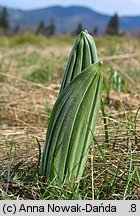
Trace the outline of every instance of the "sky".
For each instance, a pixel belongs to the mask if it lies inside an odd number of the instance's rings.
[[[78,0],[54,0],[0,0],[0,5],[1,5],[13,8],[24,9],[28,10],[33,9],[41,8],[56,5],[66,6],[75,5],[80,5],[89,7],[99,12],[101,12],[107,14],[113,14],[116,12],[120,15],[140,15],[140,0],[88,0],[84,1]]]

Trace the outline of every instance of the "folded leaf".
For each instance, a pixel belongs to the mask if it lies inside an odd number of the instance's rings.
[[[94,63],[98,61],[97,58],[96,46],[93,37],[85,30],[80,33],[76,39],[69,57],[62,81],[60,90],[60,94],[70,82],[80,73],[89,66]]]
[[[64,182],[75,178],[78,180],[80,180],[84,170],[91,142],[91,129],[93,133],[95,126],[96,122],[101,99],[102,79],[102,62],[98,62],[88,67],[73,79],[70,83],[62,92],[59,96],[55,104],[51,115],[47,133],[46,140],[42,157],[40,169],[40,174],[46,177],[51,180],[55,178],[57,182],[58,181]]]

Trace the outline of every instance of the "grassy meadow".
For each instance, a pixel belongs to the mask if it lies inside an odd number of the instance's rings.
[[[52,108],[58,95],[61,81],[69,54],[74,42],[74,37],[70,37],[66,36],[49,38],[27,34],[28,35],[19,35],[9,38],[0,35],[0,199],[66,199],[91,199],[104,200],[113,199],[140,200],[140,95],[140,39],[132,39],[125,37],[111,37],[107,36],[95,38],[99,60],[104,60],[104,82],[103,87],[104,117],[100,111],[90,152],[88,157],[86,169],[78,187],[76,182],[72,182],[64,185],[61,188],[52,182],[43,182],[38,175],[38,165],[40,146],[42,151],[44,145],[47,127]]]

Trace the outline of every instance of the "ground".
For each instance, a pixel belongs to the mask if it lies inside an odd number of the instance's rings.
[[[52,183],[43,183],[37,174],[39,153],[39,146],[43,150],[48,123],[52,108],[58,95],[61,81],[69,54],[75,38],[70,37],[54,38],[48,39],[37,36],[29,35],[23,36],[16,36],[12,38],[1,37],[0,48],[0,151],[0,198],[3,199],[140,199],[140,93],[140,53],[139,48],[140,44],[140,40],[121,37],[107,37],[95,38],[98,52],[98,58],[104,61],[104,76],[103,97],[105,113],[104,119],[100,110],[99,114],[98,121],[95,131],[94,147],[92,146],[88,159],[86,168],[78,190],[75,182],[60,188]]]

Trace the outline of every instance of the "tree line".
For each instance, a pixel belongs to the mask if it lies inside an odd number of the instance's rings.
[[[115,13],[110,19],[105,29],[105,34],[110,35],[119,35],[119,18],[117,13]],[[79,23],[76,30],[75,30],[74,34],[78,35],[84,28],[83,27],[82,23]],[[92,33],[93,35],[97,35],[98,33],[98,26],[95,26]]]
[[[47,26],[44,21],[41,21],[37,27],[35,33],[38,34],[40,34],[49,37],[55,34],[56,30],[56,25],[54,20],[52,19],[51,19],[49,24]],[[119,18],[117,13],[115,13],[110,19],[107,25],[105,30],[105,34],[112,35],[118,35],[119,33]],[[4,32],[10,29],[10,24],[9,15],[6,7],[3,7],[0,12],[0,30],[1,28]],[[79,23],[77,27],[73,33],[73,35],[77,35],[83,30],[84,30],[82,23]],[[98,26],[95,26],[93,30],[93,32],[91,32],[91,34],[96,35],[98,35]],[[13,29],[12,29],[15,34],[19,32],[20,28],[20,26],[18,25]]]

